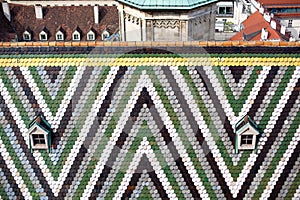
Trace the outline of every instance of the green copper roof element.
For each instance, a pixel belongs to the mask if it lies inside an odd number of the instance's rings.
[[[42,128],[48,132],[50,132],[51,128],[51,126],[45,118],[45,117],[39,114],[40,115],[36,116],[34,120],[31,120],[33,121],[29,124],[29,128],[30,128],[34,125],[36,124],[40,126]]]
[[[247,115],[245,116],[240,120],[236,123],[235,127],[237,132],[239,132],[243,126],[244,128],[244,126],[249,123],[256,131],[257,129],[257,132],[260,132],[260,130],[258,126],[254,121],[253,119],[252,119]]]
[[[188,10],[196,8],[202,6],[212,3],[217,2],[217,0],[118,0],[118,1],[129,5],[137,8],[147,10],[147,9],[154,10],[171,9],[184,10]]]

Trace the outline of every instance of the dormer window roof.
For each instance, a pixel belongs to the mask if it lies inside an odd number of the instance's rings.
[[[29,125],[29,138],[30,146],[31,150],[48,150],[49,153],[51,149],[51,143],[52,131],[51,126],[42,115],[38,115]]]
[[[39,39],[42,41],[47,41],[48,39],[48,35],[46,31],[44,30],[42,30],[39,34]]]
[[[255,150],[257,145],[258,137],[260,135],[261,131],[258,125],[247,115],[240,120],[236,123],[235,128],[235,151],[237,154],[239,150]]]
[[[79,31],[78,30],[77,28],[72,34],[72,40],[76,41],[80,41],[81,37],[81,35]]]
[[[92,30],[90,30],[87,34],[87,40],[90,41],[94,41],[95,39],[95,32]]]
[[[31,39],[31,33],[27,30],[26,29],[23,33],[23,40],[26,41],[30,41]]]
[[[60,28],[56,33],[55,37],[56,35],[56,40],[60,41],[64,40],[64,34]]]

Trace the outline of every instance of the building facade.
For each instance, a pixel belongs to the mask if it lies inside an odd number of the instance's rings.
[[[61,41],[112,40],[135,41],[175,41],[206,40],[214,40],[216,0],[210,0],[208,1],[200,0],[192,2],[172,1],[152,2],[137,1],[135,2],[125,1],[20,1],[14,1],[2,2],[2,9],[0,15],[9,25],[10,29],[5,26],[0,27],[0,34],[10,31],[16,37],[6,38],[2,37],[2,41]],[[73,37],[76,30],[76,37]],[[108,39],[104,36],[108,34]]]
[[[216,8],[215,1],[198,1],[194,4],[185,4],[178,1],[163,1],[162,6],[156,6],[155,1],[148,4],[141,2],[130,3],[130,1],[119,1],[120,28],[123,41],[178,41],[201,40],[214,40],[214,32],[215,10]]]

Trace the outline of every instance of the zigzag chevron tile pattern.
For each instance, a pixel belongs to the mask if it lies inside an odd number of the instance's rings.
[[[32,47],[14,48],[0,48],[0,193],[1,199],[295,199],[300,199],[300,49],[292,47],[167,47],[163,48],[111,47],[92,48],[82,47]],[[249,115],[259,126],[263,132],[257,143],[257,151],[247,150],[235,153],[235,125],[244,115]],[[38,114],[42,114],[53,128],[51,151],[30,149],[28,130],[29,124]]]

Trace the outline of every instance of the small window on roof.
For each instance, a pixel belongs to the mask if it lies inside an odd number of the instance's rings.
[[[72,35],[72,40],[79,41],[80,39],[80,35],[79,31],[75,30]]]
[[[40,40],[42,41],[46,41],[48,39],[47,34],[45,31],[41,31],[39,35]]]
[[[110,33],[106,30],[104,30],[102,34],[102,39],[103,41],[108,40],[109,40],[110,36]]]
[[[254,140],[253,139],[253,135],[241,135],[241,145],[252,145]]]
[[[236,123],[235,128],[235,151],[237,154],[239,150],[255,150],[257,145],[258,139],[259,136],[261,131],[257,124],[247,115],[241,119],[241,120]]]
[[[32,40],[31,39],[31,34],[27,31],[26,30],[23,34],[23,40],[28,41]]]
[[[56,34],[56,40],[62,41],[63,39],[64,41],[64,36],[63,32],[59,30]]]
[[[48,150],[49,153],[51,149],[51,138],[52,130],[50,125],[45,119],[42,115],[38,115],[29,125],[29,136],[30,146],[31,150]]]
[[[91,29],[87,34],[87,39],[88,41],[92,41],[95,40],[95,34]]]
[[[46,142],[46,138],[47,136],[43,131],[39,130],[36,127],[31,134],[33,147],[42,147],[47,148]]]

